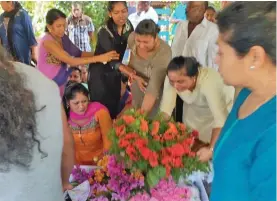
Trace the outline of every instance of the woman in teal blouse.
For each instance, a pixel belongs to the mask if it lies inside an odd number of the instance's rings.
[[[218,17],[218,24],[220,33],[218,41],[219,49],[217,60],[219,66],[219,70],[226,84],[232,85],[242,89],[237,98],[230,114],[227,120],[215,147],[213,159],[215,176],[212,186],[211,201],[276,201],[276,31],[276,2],[235,2],[222,11]]]

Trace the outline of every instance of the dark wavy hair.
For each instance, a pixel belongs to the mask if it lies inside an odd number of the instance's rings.
[[[37,144],[38,151],[41,153],[42,157],[46,157],[48,155],[42,151],[40,146],[40,142],[37,138],[37,130],[36,113],[37,111],[35,103],[35,98],[33,92],[25,87],[25,81],[22,75],[15,71],[13,64],[7,52],[0,46],[0,119],[0,172],[10,171],[11,164],[28,169],[33,158],[33,149],[35,144]]]

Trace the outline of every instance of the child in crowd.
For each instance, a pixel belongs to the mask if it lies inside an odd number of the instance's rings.
[[[213,7],[209,6],[206,11],[205,15],[206,19],[210,21],[211,22],[216,23],[216,13],[217,15],[216,11]]]

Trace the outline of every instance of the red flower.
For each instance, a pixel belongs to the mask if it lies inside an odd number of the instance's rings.
[[[140,150],[140,152],[142,156],[145,160],[148,160],[150,156],[151,152],[151,150],[146,147],[142,147]]]
[[[153,136],[154,140],[159,141],[161,141],[161,139],[159,135],[155,135]]]
[[[167,132],[164,133],[163,138],[165,140],[173,140],[174,138],[172,134],[167,131]]]
[[[125,129],[126,131],[125,125],[123,125],[115,127],[115,131],[117,136],[119,137],[125,134]]]
[[[166,170],[166,177],[169,177],[171,174],[171,167],[168,165],[165,166]]]
[[[142,119],[141,120],[140,128],[142,132],[148,132],[148,124],[146,120]]]
[[[140,136],[136,133],[127,133],[125,137],[124,138],[124,139],[129,140],[138,138]]]
[[[131,160],[136,161],[137,159],[136,155],[136,151],[134,147],[132,146],[128,146],[126,150],[127,155],[129,156]]]
[[[172,162],[173,160],[173,165],[172,163],[173,167],[178,168],[179,168],[183,167],[182,160],[182,158],[180,157],[175,157],[177,158],[173,158]]]
[[[158,160],[158,156],[156,152],[151,151],[150,154],[149,158],[149,162],[151,167],[155,167],[159,165]]]
[[[199,132],[197,130],[193,130],[191,134],[193,137],[198,138],[199,136]]]
[[[170,156],[166,156],[162,158],[161,163],[164,165],[166,165],[170,163],[171,159],[171,157]]]
[[[127,124],[132,124],[135,120],[135,118],[133,116],[129,115],[123,115],[122,118],[125,122]]]
[[[170,148],[169,149],[172,156],[183,156],[185,152],[184,147],[180,144],[176,144],[174,145]]]
[[[182,144],[183,144],[184,147],[188,147],[187,146],[191,147],[194,143],[194,138],[192,137],[185,139]]]
[[[129,141],[128,141],[124,139],[120,139],[119,144],[120,149],[121,148],[125,148],[129,146],[130,145]]]
[[[137,139],[135,142],[135,146],[139,149],[140,149],[146,146],[147,145],[147,141],[144,139]]]
[[[153,122],[152,126],[152,130],[151,134],[153,135],[157,135],[159,131],[160,123],[158,121],[154,121],[156,122]]]
[[[189,152],[188,156],[191,157],[195,157],[196,155],[196,153],[194,152]]]

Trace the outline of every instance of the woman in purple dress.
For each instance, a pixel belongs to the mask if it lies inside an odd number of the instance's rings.
[[[64,87],[68,79],[68,77],[71,73],[70,67],[75,66],[93,63],[102,62],[104,63],[109,61],[118,59],[119,55],[115,51],[111,51],[100,55],[94,56],[93,53],[87,52],[83,52],[79,49],[72,43],[67,35],[65,35],[66,21],[66,15],[57,9],[52,9],[48,11],[46,17],[46,21],[47,25],[45,30],[46,34],[42,38],[39,44],[38,69],[45,75],[49,78],[56,82],[60,89],[61,96],[63,95]]]

